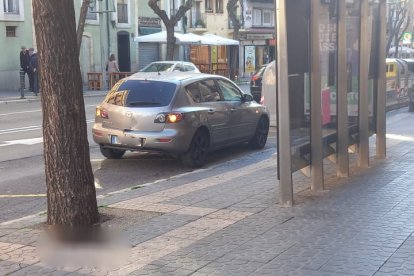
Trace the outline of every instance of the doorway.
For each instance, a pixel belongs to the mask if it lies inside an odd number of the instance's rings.
[[[128,32],[122,31],[118,32],[117,36],[118,46],[118,62],[119,70],[122,72],[130,72],[131,70],[130,48],[130,37]]]

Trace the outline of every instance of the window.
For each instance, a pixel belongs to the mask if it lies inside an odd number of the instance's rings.
[[[214,80],[210,79],[211,80],[204,80],[199,82],[199,89],[201,97],[201,101],[204,102],[211,102],[220,101],[221,99],[219,92],[215,83]]]
[[[3,4],[4,12],[4,13],[15,14],[19,14],[19,0],[4,0]]]
[[[262,24],[262,10],[258,9],[253,9],[253,25],[256,26],[261,26]]]
[[[209,13],[213,12],[213,0],[205,0],[205,11],[207,12],[211,12]]]
[[[216,0],[216,13],[223,13],[223,0]]]
[[[6,26],[6,37],[16,37],[16,32],[17,26]]]
[[[241,101],[241,92],[231,83],[227,81],[223,80],[218,80],[218,83],[221,90],[223,94],[225,102],[226,101]]]
[[[263,13],[263,26],[274,26],[274,22],[273,11],[269,10],[264,10]]]
[[[105,101],[110,104],[131,107],[155,107],[168,106],[170,103],[175,93],[176,85],[172,83],[160,81],[131,80],[130,80],[121,84],[115,91],[111,91],[106,97]]]
[[[127,0],[118,0],[117,5],[117,17],[118,23],[129,23],[128,12],[128,5]]]
[[[98,4],[99,4],[97,0],[94,7],[89,7],[87,12],[86,19],[86,20],[97,21],[98,19],[98,12],[97,14],[98,8]]]

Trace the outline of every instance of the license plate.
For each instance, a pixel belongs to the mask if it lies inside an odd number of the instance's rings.
[[[112,135],[110,136],[111,144],[119,144],[118,136],[114,135]]]

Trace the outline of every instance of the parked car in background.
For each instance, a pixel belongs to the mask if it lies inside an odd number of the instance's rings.
[[[193,72],[200,73],[199,69],[192,63],[191,62],[175,61],[160,61],[156,62],[153,62],[149,64],[139,71],[140,72],[165,72],[163,71],[170,72],[176,71],[183,72]]]
[[[166,153],[179,157],[185,165],[192,167],[200,167],[204,165],[209,152],[235,144],[248,143],[252,148],[259,149],[263,148],[266,143],[269,129],[269,118],[266,108],[254,101],[251,95],[243,93],[238,86],[223,76],[194,73],[180,73],[172,72],[161,74],[156,73],[141,75],[137,74],[121,80],[111,89],[104,100],[96,109],[95,123],[93,127],[93,139],[100,147],[101,152],[105,157],[117,159],[122,157],[126,151],[150,151]]]
[[[260,103],[261,96],[262,92],[262,80],[265,69],[268,64],[264,64],[264,65],[259,66],[251,77],[250,84],[250,91],[253,96],[253,97],[256,102]]]

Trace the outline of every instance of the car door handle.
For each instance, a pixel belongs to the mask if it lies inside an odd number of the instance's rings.
[[[215,110],[213,109],[209,109],[208,112],[208,114],[214,114],[215,112]]]

